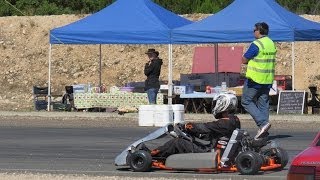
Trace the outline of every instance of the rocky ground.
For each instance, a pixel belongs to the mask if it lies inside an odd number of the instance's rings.
[[[0,58],[1,62],[0,71],[0,109],[4,110],[27,111],[33,109],[32,88],[33,85],[45,86],[48,79],[48,68],[49,30],[69,23],[84,17],[86,15],[60,15],[58,16],[6,17],[0,17]],[[62,94],[65,85],[90,82],[97,85],[99,78],[99,47],[94,45],[54,45],[52,51],[52,89],[53,93]],[[168,46],[152,45],[103,45],[102,48],[103,55],[102,80],[108,87],[115,86],[123,86],[125,83],[133,81],[143,81],[145,78],[143,74],[143,64],[146,60],[144,52],[149,48],[155,48],[160,51],[160,55],[164,60],[164,64],[161,75],[161,80],[167,80],[167,59],[168,55],[167,50]],[[308,86],[312,84],[316,85],[320,88],[320,76],[318,58],[320,46],[320,42],[297,42],[295,45],[296,73],[296,89],[303,89],[308,90]],[[174,80],[180,79],[180,73],[191,73],[192,59],[195,46],[210,46],[202,44],[200,45],[175,45],[173,48],[174,68]],[[277,67],[276,74],[291,74],[291,44],[287,43],[278,43]],[[193,20],[199,20],[209,15],[197,14],[186,15],[186,17]],[[303,15],[303,17],[315,21],[320,22],[320,16]]]

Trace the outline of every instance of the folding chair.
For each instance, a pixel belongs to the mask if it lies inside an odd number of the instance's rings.
[[[40,110],[45,110],[47,109],[48,99],[48,87],[41,87],[33,86],[33,90],[32,90],[34,102],[34,106],[35,110],[39,111]]]

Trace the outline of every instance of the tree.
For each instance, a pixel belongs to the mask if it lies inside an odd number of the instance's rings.
[[[205,0],[196,10],[197,13],[204,13],[208,14],[213,13],[217,11],[218,11],[218,7],[214,5],[212,1],[210,0]]]
[[[40,15],[51,15],[58,14],[62,13],[63,9],[59,8],[55,3],[50,3],[46,0],[44,0],[38,8],[36,9],[35,14]]]
[[[38,8],[40,4],[39,0],[18,0],[16,3],[16,7],[21,10],[24,14],[25,15],[35,15],[35,12],[37,8]]]
[[[115,1],[115,0],[5,0],[0,0],[0,16],[21,15],[44,15],[68,13],[77,14],[84,14],[93,13],[98,11]],[[167,9],[175,13],[180,14],[203,13],[215,13],[221,10],[227,6],[235,0],[154,0],[154,2]],[[278,3],[287,9],[295,13],[304,14],[320,14],[320,0],[277,0]],[[22,14],[18,11],[6,3],[6,1],[17,7],[17,8],[24,13]]]
[[[12,7],[5,2],[4,1],[0,1],[0,16],[8,16],[15,15],[13,11],[12,12]]]

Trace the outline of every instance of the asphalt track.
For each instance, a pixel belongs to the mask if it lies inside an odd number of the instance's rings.
[[[110,176],[159,177],[167,177],[183,179],[192,178],[231,179],[286,179],[287,167],[283,171],[262,173],[254,176],[242,176],[237,173],[204,174],[191,172],[178,172],[156,171],[148,173],[136,173],[132,172],[126,168],[119,167],[115,167],[113,163],[115,156],[123,150],[127,145],[151,132],[156,128],[134,127],[74,128],[38,127],[0,127],[0,172],[27,172],[69,174],[85,174],[97,176],[105,175]],[[309,145],[316,134],[316,130],[302,130],[296,131],[290,128],[283,130],[279,130],[274,128],[270,130],[270,138],[277,140],[282,147],[288,151],[290,158],[290,162],[294,156]],[[248,129],[250,133],[254,133],[255,129]],[[154,146],[161,142],[150,144]]]

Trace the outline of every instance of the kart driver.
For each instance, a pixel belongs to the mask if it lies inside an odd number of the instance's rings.
[[[232,94],[222,94],[217,97],[216,105],[212,111],[214,116],[214,117],[219,120],[205,123],[193,123],[181,124],[179,125],[182,130],[193,137],[195,137],[193,141],[187,140],[183,138],[175,138],[167,142],[163,145],[151,151],[151,156],[163,157],[167,157],[173,154],[184,153],[195,153],[210,152],[216,144],[217,140],[222,137],[230,138],[233,132],[236,128],[240,128],[240,122],[238,117],[234,115],[235,111],[237,107],[237,97]],[[203,143],[203,140],[211,142],[207,144]]]

